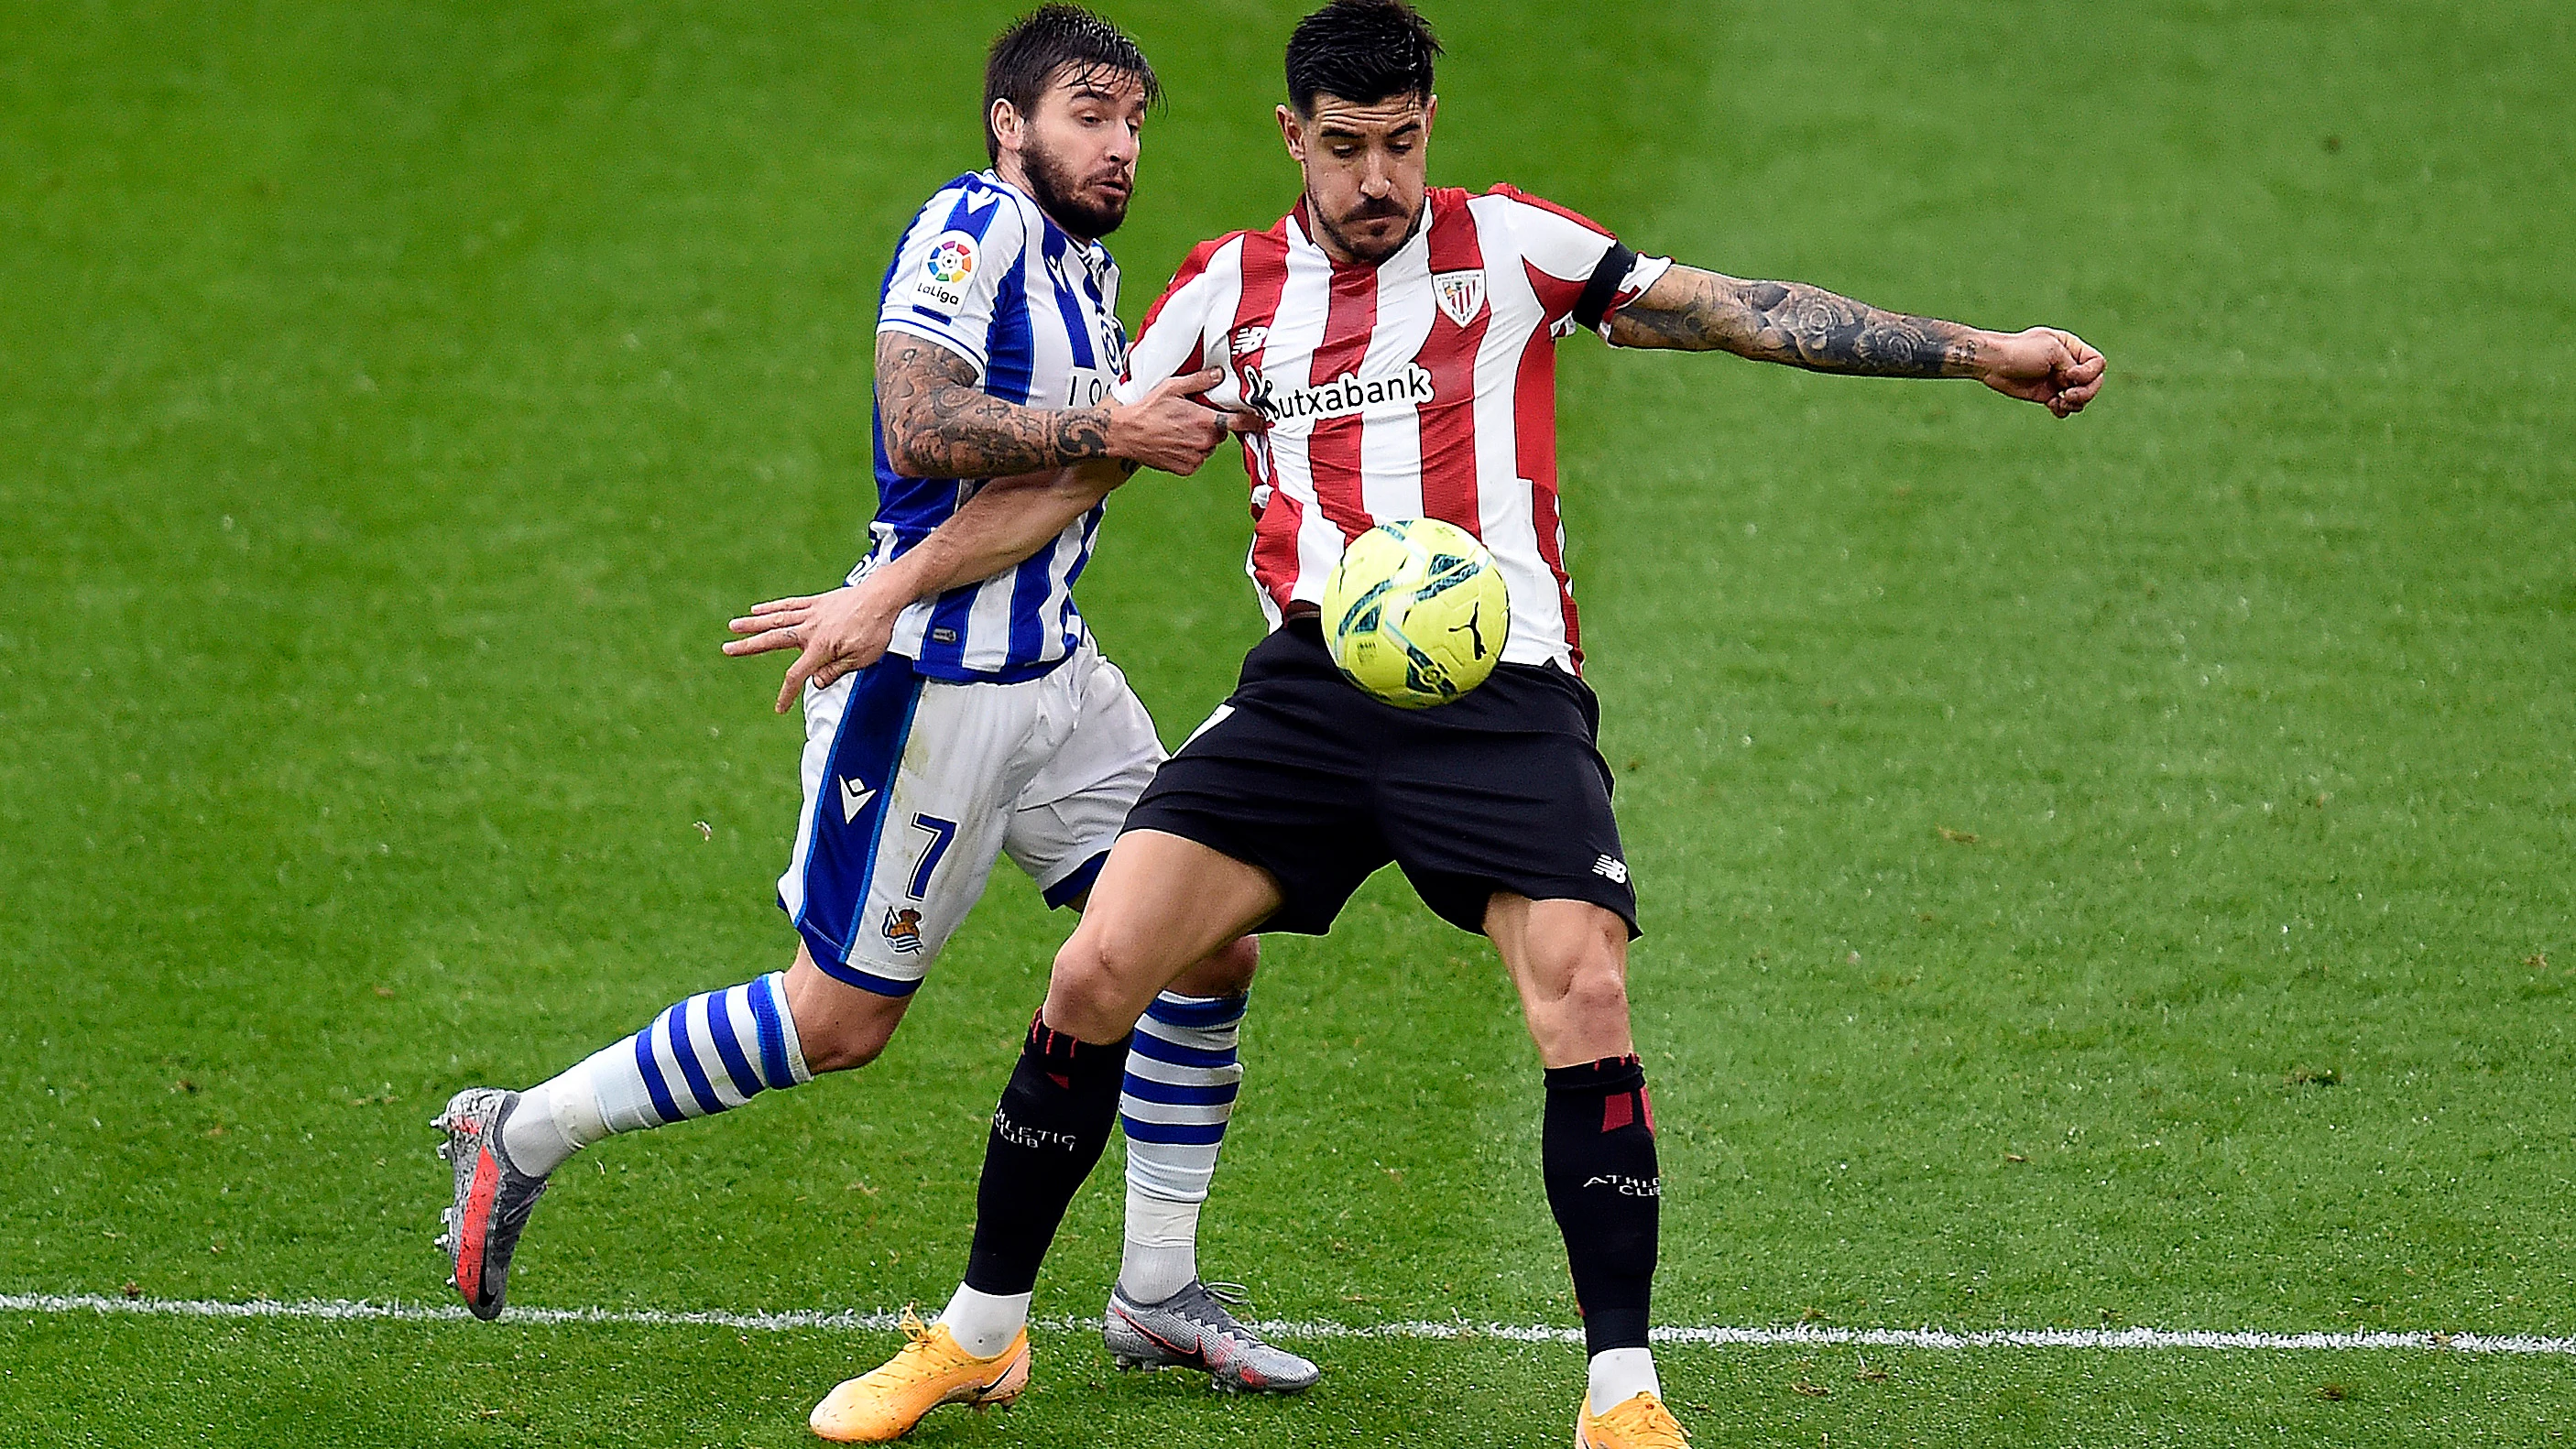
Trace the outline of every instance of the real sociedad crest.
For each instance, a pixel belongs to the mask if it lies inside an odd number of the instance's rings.
[[[1437,304],[1442,312],[1461,328],[1466,327],[1483,307],[1486,295],[1486,279],[1482,270],[1465,270],[1438,274],[1433,278]]]

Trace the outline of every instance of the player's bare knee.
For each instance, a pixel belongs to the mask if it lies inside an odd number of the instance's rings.
[[[1118,1022],[1119,1004],[1125,993],[1119,990],[1116,972],[1117,960],[1097,933],[1077,932],[1058,952],[1041,1016],[1049,1027],[1086,1041],[1110,1041],[1123,1034],[1133,1022]]]
[[[1623,971],[1617,961],[1586,962],[1577,969],[1570,981],[1564,1004],[1568,1015],[1589,1025],[1616,1023],[1623,1025],[1628,1021],[1629,1004]]]
[[[1171,989],[1184,995],[1213,998],[1235,995],[1248,990],[1259,965],[1258,937],[1247,935],[1238,938],[1191,967],[1172,983]]]
[[[1123,997],[1112,985],[1093,976],[1074,980],[1058,980],[1051,983],[1041,1017],[1048,1027],[1086,1042],[1108,1043],[1126,1034],[1134,1023],[1136,1013],[1125,1009]]]
[[[1614,952],[1586,956],[1537,973],[1524,998],[1532,1038],[1548,1061],[1559,1064],[1614,1054],[1630,1036],[1629,1005],[1625,987],[1624,964]]]
[[[1051,966],[1049,996],[1052,1000],[1059,989],[1098,976],[1108,969],[1099,933],[1078,926],[1073,935],[1060,946]]]

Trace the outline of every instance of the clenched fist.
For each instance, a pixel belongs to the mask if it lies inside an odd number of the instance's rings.
[[[2050,327],[2034,327],[2019,333],[1996,336],[1981,359],[1980,381],[2012,398],[2044,404],[2057,417],[2064,418],[2083,409],[2100,390],[2106,366],[2105,357],[2074,334]]]

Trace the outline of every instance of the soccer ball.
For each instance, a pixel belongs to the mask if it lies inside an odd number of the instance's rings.
[[[1328,580],[1322,602],[1322,622],[1329,654],[1344,676],[1371,696],[1401,708],[1424,708],[1455,700],[1485,681],[1499,657],[1508,633],[1509,608],[1505,582],[1491,554],[1473,535],[1450,523],[1427,518],[1382,523],[1351,541]]]

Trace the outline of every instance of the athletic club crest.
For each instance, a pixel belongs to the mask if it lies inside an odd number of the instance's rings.
[[[1436,300],[1441,312],[1462,328],[1467,327],[1483,307],[1486,295],[1486,279],[1482,270],[1465,270],[1436,274],[1433,279]]]

